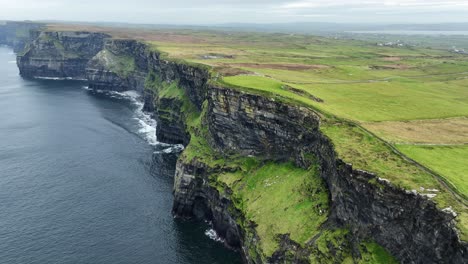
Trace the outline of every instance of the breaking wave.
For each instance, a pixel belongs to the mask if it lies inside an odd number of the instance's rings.
[[[69,80],[82,81],[86,81],[87,79],[80,78],[66,77],[48,77],[38,76],[34,76],[35,79],[48,80]]]
[[[138,127],[138,134],[142,136],[148,143],[156,148],[155,154],[159,153],[164,154],[180,153],[184,148],[184,146],[179,144],[175,145],[158,142],[156,134],[156,130],[157,122],[153,119],[151,115],[143,111],[144,103],[140,100],[141,96],[138,92],[133,90],[129,91],[122,92],[102,90],[97,89],[97,90],[92,89],[87,86],[84,86],[83,89],[93,91],[99,93],[103,93],[113,98],[130,100],[136,107],[133,119],[137,121]]]
[[[159,149],[155,151],[154,154],[166,154],[179,153],[183,151],[184,150],[184,146],[180,144],[174,145],[158,142],[158,144],[156,145],[158,148]]]
[[[149,144],[154,146],[159,144],[156,137],[156,121],[152,118],[150,114],[143,112],[144,103],[140,99],[141,95],[137,92],[132,90],[123,92],[112,91],[102,90],[97,89],[92,91],[99,93],[103,93],[113,98],[130,100],[136,107],[133,119],[137,121],[138,125],[138,132]],[[83,88],[87,90],[92,90],[88,87]]]

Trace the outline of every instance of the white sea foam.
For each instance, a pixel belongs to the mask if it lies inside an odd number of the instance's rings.
[[[136,108],[133,119],[137,121],[139,127],[138,132],[141,136],[142,135],[149,144],[154,146],[159,144],[156,137],[156,121],[148,114],[143,111],[144,103],[140,101],[140,94],[136,91],[131,90],[131,91],[120,92],[96,89],[92,89],[87,86],[84,86],[83,89],[105,94],[113,98],[130,100],[137,108]]]
[[[15,64],[17,62],[14,60],[10,61],[7,62],[10,64]]]
[[[87,79],[80,78],[66,77],[52,77],[38,76],[34,76],[35,79],[50,80],[67,80],[82,81],[86,81]],[[16,61],[15,62],[16,64]]]
[[[168,154],[171,153],[178,153],[184,150],[184,146],[180,144],[178,144],[163,150],[163,152]]]
[[[139,128],[138,133],[143,136],[150,145],[155,146],[158,150],[153,153],[157,154],[158,153],[165,154],[180,153],[184,148],[184,146],[179,144],[176,145],[172,144],[168,144],[157,141],[156,130],[157,122],[153,119],[151,115],[143,111],[144,103],[140,100],[141,96],[138,92],[133,90],[122,92],[102,90],[96,89],[92,89],[87,86],[84,86],[83,89],[93,91],[99,93],[103,93],[113,98],[125,99],[130,100],[133,104],[137,106],[133,117],[138,123]]]
[[[141,96],[137,91],[130,90],[132,91],[118,92],[112,91],[108,92],[111,96],[116,98],[121,97],[129,100],[138,107],[135,112],[134,119],[138,121],[139,128],[138,132],[143,136],[150,145],[157,145],[158,143],[156,135],[156,127],[157,123],[148,113],[143,112],[144,103],[139,100]]]
[[[136,99],[140,98],[140,94],[136,91],[133,90],[127,91],[120,93],[126,97],[133,98],[131,99]]]
[[[55,77],[47,77],[35,76],[34,78],[38,79],[47,80],[65,80],[65,78]]]
[[[217,233],[214,229],[211,228],[205,231],[205,235],[209,237],[211,239],[218,242],[224,242],[224,241]]]
[[[153,119],[148,115],[143,112],[138,111],[137,114],[140,117],[135,117],[136,120],[138,120],[140,128],[139,128],[138,132],[143,135],[150,145],[157,145],[158,141],[157,142],[156,131],[156,121]]]
[[[174,145],[162,143],[159,142],[155,145],[162,148],[161,150],[158,150],[153,153],[155,154],[168,154],[179,153],[184,150],[184,146],[180,144]]]
[[[86,81],[89,79],[83,78],[77,78],[71,77],[67,77],[63,79],[68,80],[82,81]]]

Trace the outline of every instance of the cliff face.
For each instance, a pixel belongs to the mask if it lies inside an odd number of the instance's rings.
[[[32,43],[26,47],[22,54],[17,57],[17,62],[21,75],[27,77],[48,77],[65,78],[84,79],[86,66],[89,60],[102,50],[104,43],[104,39],[110,36],[101,33],[81,32],[57,32],[41,31],[39,32],[32,32]]]
[[[179,63],[162,58],[160,53],[156,51],[149,51],[149,70],[152,71],[164,81],[168,83],[177,82],[178,86],[184,89],[191,102],[200,110],[202,109],[202,105],[206,98],[206,94],[208,86],[207,82],[210,78],[210,74],[207,69],[190,66],[182,63]]]
[[[121,91],[133,89],[143,93],[146,77],[148,72],[147,65],[147,60],[143,61],[138,57],[141,46],[138,42],[130,40],[125,40],[107,39],[105,41],[103,49],[92,58],[88,63],[86,67],[86,79],[88,80],[90,88],[96,89]]]
[[[230,199],[224,197],[214,188],[208,184],[208,179],[211,174],[215,172],[203,163],[194,161],[194,162],[185,163],[179,161],[176,166],[174,189],[174,200],[173,211],[177,216],[189,218],[194,217],[201,220],[206,220],[212,222],[214,228],[219,236],[225,240],[225,244],[233,248],[239,248],[245,243],[244,232],[237,224],[237,218],[241,216],[240,212],[236,212]]]
[[[313,112],[305,108],[289,106],[263,97],[246,94],[231,90],[212,88],[209,94],[208,123],[213,140],[211,141],[213,146],[225,152],[241,153],[247,155],[268,156],[273,159],[293,159],[298,166],[308,167],[307,161],[303,159],[305,153],[311,153],[318,158],[321,176],[327,183],[332,203],[332,218],[337,224],[351,227],[355,234],[364,237],[371,237],[386,248],[402,262],[416,262],[420,263],[443,262],[451,259],[452,263],[462,263],[467,257],[466,245],[460,243],[454,228],[454,214],[439,211],[433,202],[420,196],[397,189],[383,181],[378,180],[374,174],[356,170],[337,159],[332,143],[319,131],[319,117]],[[368,183],[373,179],[379,181],[379,185]]]
[[[39,23],[21,22],[8,21],[2,25],[0,23],[0,45],[7,45],[13,48],[14,52],[18,52],[23,51],[26,45],[30,39],[30,31],[39,29],[43,25]]]
[[[249,155],[262,156],[273,160],[284,161],[293,158],[300,164],[300,156],[303,152],[304,144],[312,142],[319,144],[320,140],[318,131],[320,119],[318,115],[305,108],[296,107],[274,101],[261,96],[256,96],[229,89],[213,87],[209,89],[208,104],[208,111],[207,115],[212,147],[220,151],[230,153],[239,153],[245,156]]]
[[[319,131],[319,117],[314,112],[304,108],[291,106],[260,96],[243,93],[235,90],[213,87],[209,89],[207,117],[212,146],[220,151],[265,157],[276,160],[294,160],[297,166],[307,168],[309,165],[303,154],[311,153],[318,158],[321,176],[327,183],[332,204],[330,219],[337,226],[345,226],[351,229],[353,234],[359,238],[370,237],[388,250],[403,263],[463,263],[468,258],[467,245],[458,240],[452,213],[439,211],[433,202],[421,196],[398,189],[366,172],[357,170],[337,159],[332,143]],[[177,168],[175,190],[175,212],[184,215],[200,215],[200,205],[206,196],[210,197],[210,189],[207,185],[206,169],[191,163],[186,165],[179,163]],[[223,207],[209,200],[205,206],[210,213]],[[379,184],[369,183],[373,180]],[[229,231],[230,234],[239,232]]]
[[[161,80],[169,83],[175,81],[186,90],[191,101],[200,109],[205,98],[207,83],[210,76],[207,70],[189,66],[184,64],[176,63],[162,58],[159,52],[150,50],[147,45],[134,40],[118,39],[106,39],[103,49],[88,64],[86,68],[86,74],[91,86],[107,89],[122,90],[131,89],[143,92],[146,78],[149,72],[155,73]]]
[[[397,188],[369,173],[357,170],[337,158],[332,142],[320,132],[321,117],[310,109],[281,102],[277,100],[232,89],[216,87],[208,84],[211,74],[205,69],[164,59],[160,53],[137,41],[108,39],[104,34],[77,32],[40,32],[25,53],[17,58],[22,75],[29,76],[87,78],[91,88],[118,90],[136,89],[144,94],[145,110],[154,112],[158,122],[157,135],[160,142],[187,144],[202,135],[213,150],[225,156],[234,155],[255,157],[276,162],[293,161],[296,166],[306,169],[316,162],[319,174],[328,187],[331,208],[327,225],[348,228],[351,232],[350,240],[374,239],[403,263],[466,263],[468,256],[467,244],[459,240],[454,227],[454,214],[437,209],[434,203],[426,198]],[[266,259],[272,263],[295,262],[299,263],[306,262],[314,252],[313,243],[301,246],[285,235],[281,239],[279,247],[271,256],[264,256],[257,246],[258,240],[255,223],[246,221],[244,213],[232,200],[232,190],[226,188],[222,191],[212,185],[212,175],[235,169],[211,164],[195,158],[182,158],[177,162],[174,187],[174,214],[183,217],[194,217],[211,221],[228,246],[241,249],[248,263],[260,263]],[[187,118],[188,112],[200,112],[202,125],[194,130]],[[183,94],[166,92],[173,83]],[[194,109],[187,110],[187,104],[193,105]]]
[[[328,180],[334,205],[333,216],[339,224],[351,225],[353,232],[359,235],[371,237],[377,242],[388,250],[403,263],[465,263],[468,257],[468,244],[459,240],[455,227],[455,215],[451,212],[440,211],[433,202],[419,195],[396,188],[384,181],[377,180],[379,185],[369,184],[370,180],[375,179],[375,175],[354,169],[349,165],[338,163],[336,174]]]

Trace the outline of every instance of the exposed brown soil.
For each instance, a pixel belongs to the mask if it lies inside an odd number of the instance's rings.
[[[385,61],[393,61],[391,62],[397,61],[401,61],[401,57],[386,57],[382,59]]]
[[[382,70],[403,70],[412,68],[408,65],[402,64],[391,64],[387,65],[374,65],[370,66],[371,69]]]
[[[302,70],[321,69],[325,69],[330,68],[329,66],[325,65],[317,65],[297,64],[269,64],[249,63],[234,63],[229,65],[234,66],[240,67],[255,68],[267,68],[271,69],[288,70]]]
[[[226,66],[218,66],[220,67],[215,67],[214,70],[223,76],[227,77],[232,76],[249,74],[253,74],[253,72],[248,71],[237,68],[234,68]]]
[[[387,140],[400,143],[442,144],[464,144],[468,143],[468,118],[464,117],[458,118],[441,119],[431,120],[420,120],[403,122],[393,121],[386,122],[366,123],[363,126],[381,136]]]

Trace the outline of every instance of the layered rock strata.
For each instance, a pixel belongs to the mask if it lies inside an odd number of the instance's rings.
[[[17,57],[21,74],[27,76],[87,78],[90,86],[97,89],[120,90],[136,89],[144,94],[145,109],[154,112],[158,120],[157,137],[162,142],[189,144],[191,136],[183,111],[183,103],[180,99],[162,96],[155,90],[144,90],[149,75],[157,76],[161,82],[176,83],[198,111],[203,110],[203,124],[207,129],[206,139],[211,148],[219,153],[258,157],[279,162],[292,160],[299,167],[306,168],[311,165],[307,155],[315,156],[320,175],[327,184],[331,206],[328,224],[351,229],[353,239],[373,239],[394,255],[401,263],[466,263],[468,258],[467,244],[459,239],[456,231],[453,212],[439,210],[432,201],[419,195],[399,189],[367,172],[356,170],[338,158],[332,142],[320,132],[320,115],[310,109],[258,95],[209,84],[210,72],[204,68],[166,59],[157,51],[142,43],[132,40],[115,40],[104,34],[87,32],[55,32],[41,31],[23,55]],[[244,220],[243,213],[235,207],[230,198],[209,184],[210,175],[224,169],[210,166],[201,161],[179,159],[176,168],[173,212],[180,217],[193,217],[212,221],[214,227],[230,247],[241,249],[247,262],[259,263],[266,258],[273,263],[306,261],[309,252],[284,236],[277,251],[271,256],[258,256],[262,252],[255,252],[256,235],[254,225],[240,225]]]
[[[111,36],[102,33],[82,32],[64,32],[42,31],[31,32],[33,40],[17,58],[17,62],[21,75],[25,77],[65,78],[76,79],[86,79],[85,71],[87,63],[100,51],[104,48],[104,39]]]

